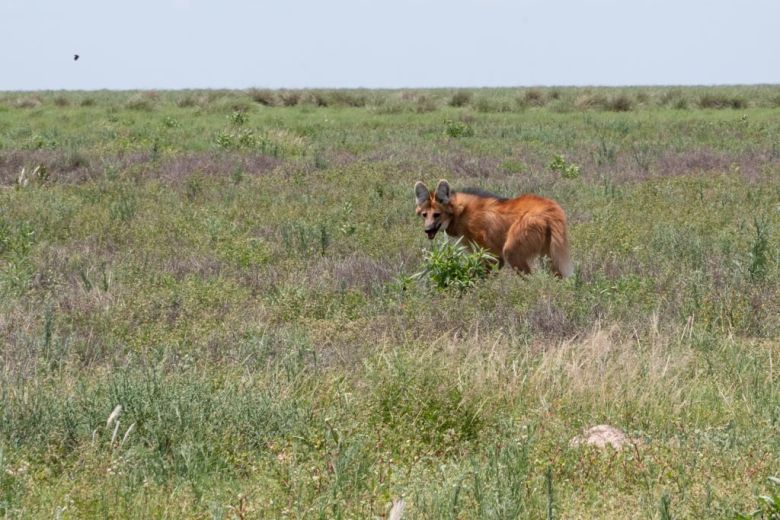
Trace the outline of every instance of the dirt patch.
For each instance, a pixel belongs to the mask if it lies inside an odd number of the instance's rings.
[[[590,428],[584,431],[582,435],[577,436],[571,439],[570,444],[572,447],[585,446],[594,446],[602,449],[610,446],[616,450],[620,450],[625,446],[635,445],[639,443],[639,439],[630,438],[623,432],[617,428],[606,424],[602,424]]]

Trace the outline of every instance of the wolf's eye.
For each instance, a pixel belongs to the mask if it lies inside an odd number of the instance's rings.
[[[441,213],[437,212],[434,212],[433,217],[436,218],[440,217]]]
[[[427,212],[422,212],[422,216],[425,217],[427,217]]]

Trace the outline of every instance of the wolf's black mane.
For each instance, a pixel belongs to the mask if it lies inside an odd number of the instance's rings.
[[[490,198],[495,199],[499,201],[505,201],[509,199],[478,188],[465,188],[456,191],[456,192],[468,194],[483,198]]]

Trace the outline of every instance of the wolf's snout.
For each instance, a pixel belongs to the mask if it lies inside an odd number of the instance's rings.
[[[426,228],[425,227],[425,231],[429,239],[432,240],[435,236],[437,232],[439,229],[440,225],[437,224],[437,225]]]

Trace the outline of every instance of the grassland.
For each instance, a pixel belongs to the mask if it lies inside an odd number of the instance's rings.
[[[58,92],[0,94],[0,515],[16,518],[383,518],[395,498],[405,498],[407,518],[730,518],[758,509],[757,495],[773,492],[767,478],[780,472],[780,180],[780,87],[537,89],[394,91]],[[540,272],[524,279],[504,270],[464,292],[440,291],[414,278],[430,245],[413,213],[413,182],[444,177],[455,187],[473,186],[508,195],[531,191],[558,199],[569,215],[576,277],[561,281]],[[599,423],[615,424],[640,442],[620,452],[570,446],[569,440],[585,428]]]

